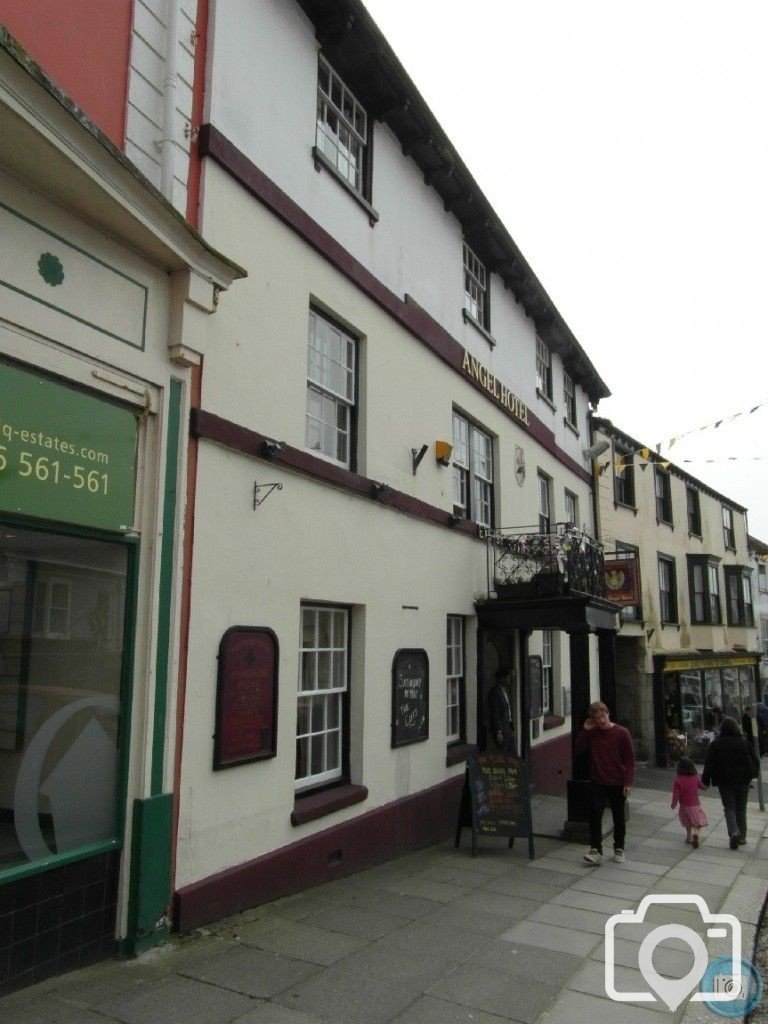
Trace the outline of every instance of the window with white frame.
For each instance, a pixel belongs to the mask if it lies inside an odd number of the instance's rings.
[[[564,395],[565,417],[567,423],[571,426],[575,428],[577,424],[576,393],[574,380],[568,372],[564,371],[563,379],[564,389]]]
[[[565,517],[565,522],[571,526],[578,527],[579,518],[578,503],[578,497],[566,489],[564,493]]]
[[[728,621],[729,625],[752,626],[754,622],[754,615],[751,588],[751,570],[743,566],[725,566],[724,570],[726,586]]]
[[[550,497],[551,479],[544,474],[539,472],[537,476],[539,507],[539,515],[538,520],[539,532],[543,534],[551,532],[551,504]]]
[[[536,385],[539,392],[551,401],[553,396],[552,381],[552,376],[551,353],[547,345],[537,336],[536,341]]]
[[[364,165],[367,143],[367,116],[364,109],[324,58],[320,55],[318,73],[317,118],[316,146],[342,178],[355,191],[363,196],[365,184],[365,172]]]
[[[655,472],[656,517],[658,521],[664,523],[672,525],[672,511],[671,482],[669,473],[656,466]]]
[[[32,625],[32,632],[35,636],[51,638],[68,638],[70,633],[70,603],[71,589],[69,580],[52,578],[45,580],[40,580],[35,583]]]
[[[310,309],[307,370],[306,448],[348,468],[352,468],[352,438],[355,408],[355,377],[356,343],[354,338],[341,328],[314,310]]]
[[[446,686],[446,736],[448,744],[462,739],[463,733],[462,713],[464,694],[464,621],[461,616],[449,615],[447,619],[447,641],[446,645],[447,663]]]
[[[297,790],[328,783],[342,777],[345,741],[344,729],[347,721],[349,642],[349,613],[345,608],[303,605],[301,609],[301,638],[298,689],[295,784]]]
[[[700,495],[698,490],[688,485],[686,489],[687,515],[688,517],[688,533],[694,536],[700,537],[702,532],[701,525]]]
[[[483,327],[489,330],[489,311],[486,268],[466,242],[463,245],[464,291],[464,308],[468,315]]]
[[[632,450],[627,447],[614,444],[614,483],[615,503],[630,507],[635,507],[634,466],[634,458]]]
[[[678,617],[675,560],[671,556],[659,555],[658,560],[659,586],[660,618],[661,623],[678,623]]]
[[[733,514],[733,510],[726,506],[722,506],[723,535],[725,548],[735,550],[736,547]]]
[[[689,584],[691,607],[691,623],[696,624],[718,624],[722,621],[719,580],[719,558],[707,555],[688,555]]]
[[[494,486],[493,443],[492,438],[462,415],[453,411],[453,507],[454,515],[474,521],[481,526],[491,528],[493,521],[493,498]]]
[[[553,649],[554,635],[552,630],[542,630],[542,711],[544,715],[552,714],[553,680]]]

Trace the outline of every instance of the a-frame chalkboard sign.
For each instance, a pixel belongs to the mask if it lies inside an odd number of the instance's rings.
[[[454,846],[459,847],[462,828],[469,827],[472,832],[472,855],[477,856],[478,835],[505,836],[509,838],[508,846],[512,848],[515,837],[528,837],[529,858],[534,859],[533,833],[527,765],[517,758],[500,754],[482,754],[468,758]]]

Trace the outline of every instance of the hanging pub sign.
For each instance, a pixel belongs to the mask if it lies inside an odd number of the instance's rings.
[[[114,531],[126,531],[133,528],[137,438],[137,413],[44,376],[0,362],[0,510]]]
[[[605,562],[604,576],[605,580],[605,596],[607,600],[622,606],[632,606],[640,603],[639,579],[639,566],[636,558],[627,558],[625,559],[615,559]]]
[[[214,771],[253,761],[274,757],[276,753],[278,660],[278,641],[273,631],[264,627],[235,626],[226,631],[220,642],[214,744]]]
[[[397,651],[393,660],[392,675],[392,727],[391,746],[398,747],[428,739],[429,681],[429,667],[427,651],[420,649],[402,649]]]

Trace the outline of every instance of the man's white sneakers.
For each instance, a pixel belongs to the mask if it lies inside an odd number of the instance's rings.
[[[613,861],[617,863],[625,863],[625,857],[624,850],[620,848],[614,848]]]
[[[591,848],[588,853],[584,854],[584,861],[593,865],[598,865],[602,862],[603,854],[595,848]]]

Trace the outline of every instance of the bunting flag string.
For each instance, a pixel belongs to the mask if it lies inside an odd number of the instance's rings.
[[[696,463],[712,463],[735,462],[768,461],[768,456],[726,456],[717,458],[703,458],[683,459],[678,461],[685,464]]]
[[[684,432],[671,438],[666,442],[659,442],[656,446],[656,452],[660,453],[662,447],[666,447],[670,449],[681,439],[692,434],[702,432],[711,429],[719,429],[724,423],[728,423],[742,416],[747,416],[751,415],[761,408],[768,406],[768,401],[764,401],[747,410],[744,410],[718,420]]]
[[[663,460],[658,457],[663,446],[670,450],[680,440],[685,437],[712,429],[719,429],[723,424],[728,423],[741,417],[751,415],[762,408],[768,406],[768,400],[754,406],[718,420],[684,432],[673,437],[664,442],[659,442],[655,447],[656,458],[652,461],[666,471],[672,463],[668,460]],[[649,447],[641,447],[633,451],[626,451],[614,456],[613,464],[615,473],[620,475],[635,455],[639,455],[645,463],[651,462],[653,453]],[[709,463],[729,461],[765,461],[767,457],[730,456],[718,458],[683,459],[678,461],[682,463],[704,462]],[[612,464],[608,462],[602,464],[599,468],[600,476]]]

